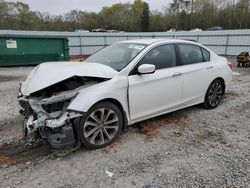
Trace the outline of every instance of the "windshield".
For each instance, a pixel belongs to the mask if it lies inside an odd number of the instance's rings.
[[[122,70],[125,67],[143,50],[146,46],[145,44],[129,43],[115,43],[99,51],[88,58],[85,61],[89,62],[98,63],[102,64],[107,65],[118,71]]]

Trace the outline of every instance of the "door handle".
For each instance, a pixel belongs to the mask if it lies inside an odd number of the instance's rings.
[[[205,69],[211,69],[215,66],[209,66]]]
[[[178,72],[176,73],[175,73],[171,76],[173,77],[177,77],[182,75],[182,73]]]

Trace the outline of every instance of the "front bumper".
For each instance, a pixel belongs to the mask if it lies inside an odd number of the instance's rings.
[[[25,116],[25,120],[23,126],[25,130],[26,134],[25,136],[33,134],[36,138],[41,138],[47,140],[52,147],[56,149],[61,149],[70,147],[74,146],[78,139],[77,133],[78,119],[84,115],[83,113],[71,110],[65,110],[57,112],[48,113],[44,110],[42,106],[44,104],[39,104],[39,102],[25,98],[19,98],[19,103],[22,108],[20,111],[21,114]]]

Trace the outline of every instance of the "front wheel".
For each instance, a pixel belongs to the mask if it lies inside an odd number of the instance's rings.
[[[86,117],[83,117],[81,121],[80,122],[80,138],[82,143],[86,148],[91,149],[95,149],[102,148],[111,144],[117,139],[121,132],[123,123],[123,117],[121,112],[119,108],[115,105],[109,102],[102,102],[93,106],[87,113]]]
[[[215,79],[210,85],[205,96],[205,97],[204,101],[203,106],[208,109],[213,109],[217,107],[220,103],[224,93],[225,88],[222,82],[218,79]]]

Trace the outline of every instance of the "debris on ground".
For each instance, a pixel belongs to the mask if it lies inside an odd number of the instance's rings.
[[[242,75],[238,72],[233,72],[233,76],[239,76]]]
[[[114,174],[108,170],[106,168],[105,173],[106,173],[108,177],[113,177]]]

